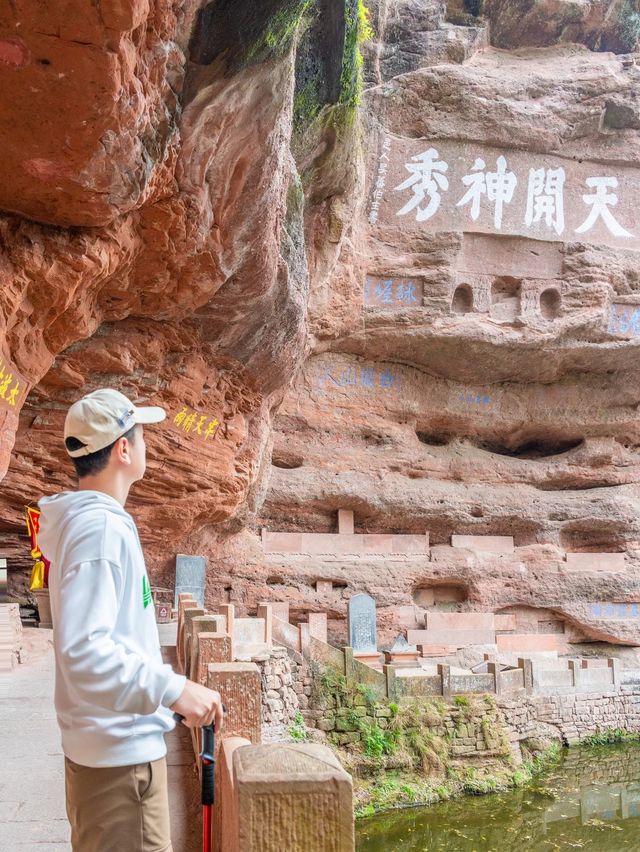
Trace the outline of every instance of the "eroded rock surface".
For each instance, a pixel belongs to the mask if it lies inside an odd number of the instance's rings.
[[[381,639],[420,624],[426,608],[538,612],[538,624],[561,624],[568,641],[640,642],[640,521],[639,463],[640,235],[640,125],[637,11],[633,3],[454,3],[395,0],[370,4],[374,36],[363,46],[365,91],[356,115],[358,74],[353,52],[357,2],[268,2],[257,12],[251,4],[120,4],[112,19],[84,17],[69,3],[66,25],[7,12],[0,20],[0,75],[15,84],[16,110],[2,132],[8,178],[0,190],[3,359],[19,386],[11,404],[0,398],[0,467],[10,465],[2,495],[3,544],[10,557],[28,564],[20,523],[23,504],[70,482],[58,432],[69,401],[95,387],[111,383],[137,399],[165,405],[172,417],[149,441],[150,470],[134,506],[156,584],[170,587],[175,552],[202,552],[209,557],[208,596],[252,611],[260,600],[290,600],[296,618],[309,609],[327,609],[335,641],[345,641],[346,599],[357,590],[371,593],[380,607]],[[430,554],[399,559],[265,553],[258,529],[334,533],[338,508],[354,509],[357,533],[431,533]],[[450,547],[451,534],[513,535],[514,554],[496,555]],[[623,568],[571,570],[567,553],[624,553]],[[49,134],[34,132],[34,116],[48,115]],[[38,110],[28,107],[30,89],[37,88]]]

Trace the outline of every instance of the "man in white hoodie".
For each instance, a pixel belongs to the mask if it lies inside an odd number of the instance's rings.
[[[166,852],[171,849],[164,734],[174,728],[173,711],[184,716],[187,726],[222,725],[222,707],[219,694],[185,678],[163,663],[147,571],[135,523],[124,507],[132,484],[143,477],[146,463],[143,424],[159,423],[166,417],[163,408],[136,408],[122,393],[104,388],[86,396],[71,407],[65,421],[65,446],[75,465],[79,481],[78,490],[42,499],[39,544],[51,564],[49,579],[56,665],[55,704],[65,758],[66,799],[73,852]]]

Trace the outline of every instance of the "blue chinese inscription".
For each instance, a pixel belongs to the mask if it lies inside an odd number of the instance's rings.
[[[379,389],[383,391],[398,390],[400,385],[400,380],[396,373],[389,368],[357,367],[330,368],[326,367],[319,371],[317,378],[317,386],[323,389],[327,386],[332,386],[344,388],[359,387],[374,389]]]
[[[396,308],[407,307],[420,307],[422,303],[422,287],[417,281],[409,279],[379,278],[375,276],[367,276],[364,285],[364,305],[371,307],[392,307]]]
[[[621,619],[636,619],[640,617],[640,604],[636,603],[612,603],[600,602],[591,604],[591,615],[596,618]]]

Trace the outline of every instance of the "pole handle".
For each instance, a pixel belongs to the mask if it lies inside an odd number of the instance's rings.
[[[214,791],[215,785],[215,730],[213,722],[212,725],[201,727],[201,737],[202,747],[199,755],[202,761],[202,771],[201,802],[205,807],[214,803],[215,795]],[[180,714],[173,712],[173,719],[178,723],[182,722],[185,717]]]

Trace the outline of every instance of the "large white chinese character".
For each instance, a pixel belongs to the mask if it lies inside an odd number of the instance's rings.
[[[576,233],[584,233],[590,230],[600,216],[612,235],[627,238],[634,236],[618,223],[609,209],[617,205],[618,201],[617,195],[613,193],[607,193],[607,188],[616,188],[618,184],[617,177],[598,176],[585,179],[588,187],[595,189],[595,193],[582,196],[584,203],[592,205],[590,213],[584,223],[576,229]]]
[[[494,224],[497,229],[501,229],[502,224],[503,206],[511,201],[517,184],[517,179],[513,172],[506,172],[507,162],[503,155],[497,158],[497,167],[496,172],[485,172],[486,165],[482,159],[478,158],[475,162],[470,174],[463,177],[462,182],[469,188],[462,199],[456,205],[460,206],[471,202],[471,208],[470,213],[472,218],[475,222],[480,214],[481,196],[486,195],[488,200],[494,203]]]
[[[439,208],[441,200],[440,190],[447,190],[449,185],[448,179],[444,174],[448,169],[448,164],[437,159],[439,155],[435,148],[431,148],[426,151],[411,158],[415,163],[406,163],[405,167],[411,176],[395,188],[396,192],[412,188],[414,195],[396,215],[400,216],[408,213],[417,208],[416,220],[420,222],[425,221],[432,217]],[[429,200],[427,206],[423,208],[419,206],[427,197]]]
[[[543,219],[548,227],[553,227],[558,235],[562,234],[564,226],[563,190],[566,176],[564,168],[560,167],[556,169],[548,169],[542,168],[529,170],[529,176],[525,222],[528,227]]]

